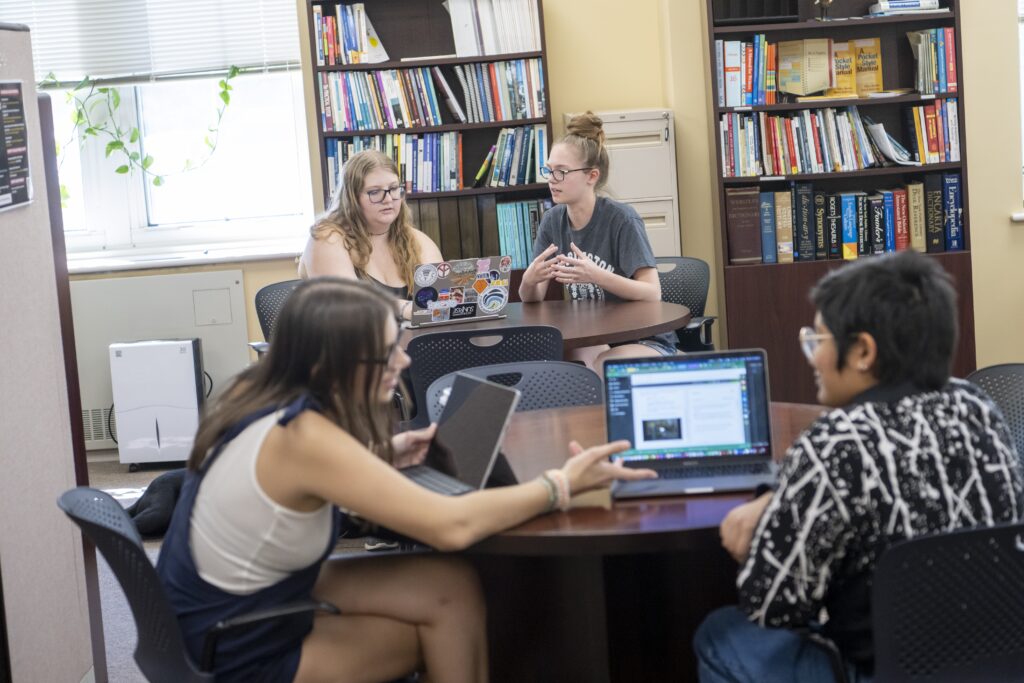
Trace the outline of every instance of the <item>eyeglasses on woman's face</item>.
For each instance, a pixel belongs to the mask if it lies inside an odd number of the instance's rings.
[[[569,173],[581,171],[589,171],[593,167],[584,167],[573,169],[553,169],[545,165],[540,168],[540,175],[545,180],[551,180],[555,182],[562,182]]]
[[[814,354],[822,342],[833,337],[832,333],[822,333],[816,332],[814,328],[809,326],[805,326],[800,329],[798,337],[801,349],[808,361],[813,361]]]
[[[383,203],[387,198],[396,199],[402,199],[405,195],[405,186],[397,185],[383,189],[377,188],[366,191],[366,195],[371,203]]]

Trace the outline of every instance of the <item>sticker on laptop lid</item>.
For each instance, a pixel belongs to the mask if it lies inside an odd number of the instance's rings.
[[[450,318],[453,320],[471,318],[475,316],[477,307],[477,304],[473,303],[453,304],[450,306]]]
[[[454,273],[458,274],[475,273],[476,271],[476,267],[472,260],[459,260],[452,262],[452,268]]]
[[[490,270],[491,258],[483,258],[477,260],[476,265],[476,269],[478,273],[483,272]]]
[[[503,273],[508,273],[511,269],[512,260],[510,256],[502,256],[499,263],[499,270]]]
[[[438,279],[438,270],[434,265],[430,264],[419,265],[414,274],[414,280],[415,284],[421,287],[427,287],[433,284]]]
[[[428,304],[437,300],[438,296],[438,293],[436,289],[429,287],[425,287],[425,288],[418,290],[415,295],[415,301],[417,306],[422,309],[428,308]]]
[[[508,294],[507,290],[501,287],[490,287],[481,293],[479,301],[480,308],[486,313],[491,314],[499,312],[506,306],[508,298]]]
[[[442,278],[446,278],[450,274],[452,270],[452,266],[447,262],[443,262],[438,264],[436,268],[438,277]]]

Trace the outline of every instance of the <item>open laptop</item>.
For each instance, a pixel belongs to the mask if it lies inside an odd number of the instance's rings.
[[[749,490],[774,481],[775,473],[772,461],[768,375],[765,351],[758,349],[693,353],[680,356],[633,359],[610,359],[604,365],[608,441],[628,439],[633,447],[616,456],[628,467],[655,469],[660,479],[618,483],[611,488],[614,497],[623,498]]]
[[[400,470],[409,478],[428,489],[447,495],[458,495],[483,488],[489,477],[499,454],[499,448],[510,418],[519,402],[520,394],[518,390],[468,375],[459,373],[455,378],[436,431],[423,464]]]
[[[509,302],[509,292],[512,258],[506,255],[488,257],[452,260],[438,263],[419,264],[414,271],[415,290],[412,295],[411,327],[416,327],[501,318],[505,317],[501,312]]]

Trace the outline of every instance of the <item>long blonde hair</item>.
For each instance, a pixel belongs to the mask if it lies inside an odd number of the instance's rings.
[[[359,198],[363,191],[367,175],[380,168],[400,177],[398,166],[391,158],[376,150],[364,150],[353,155],[344,165],[341,182],[326,213],[318,218],[309,232],[314,239],[325,239],[333,232],[341,236],[344,246],[350,255],[357,274],[363,278],[373,248],[366,223],[359,205]],[[403,197],[395,221],[389,226],[387,245],[409,291],[414,288],[413,275],[415,267],[421,262],[421,254],[408,207]]]
[[[609,160],[606,148],[604,144],[605,138],[602,119],[589,110],[587,112],[574,116],[568,123],[566,127],[566,134],[555,144],[566,144],[576,149],[585,167],[598,169],[600,173],[594,190],[600,190],[607,184],[609,172]]]

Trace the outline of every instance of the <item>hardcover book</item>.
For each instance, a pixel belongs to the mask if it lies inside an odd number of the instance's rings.
[[[795,208],[794,212],[795,220],[794,230],[795,234],[795,260],[804,261],[814,260],[815,252],[814,227],[813,186],[809,183],[798,183],[794,185]]]
[[[882,56],[879,38],[865,38],[851,41],[854,52],[857,95],[861,97],[867,97],[869,93],[878,92],[884,90],[882,71]]]
[[[773,192],[759,192],[759,202],[761,237],[762,262],[767,264],[772,263],[777,263],[777,255],[775,219],[775,201]]]
[[[926,248],[927,252],[942,252],[945,247],[945,239],[943,181],[942,174],[925,174],[924,183],[925,225]]]
[[[729,188],[726,191],[726,214],[728,238],[728,247],[730,264],[747,264],[762,262],[760,210],[759,206],[760,200],[758,187]]]
[[[791,190],[775,192],[776,239],[778,263],[792,263],[794,259],[793,220],[793,207]]]

